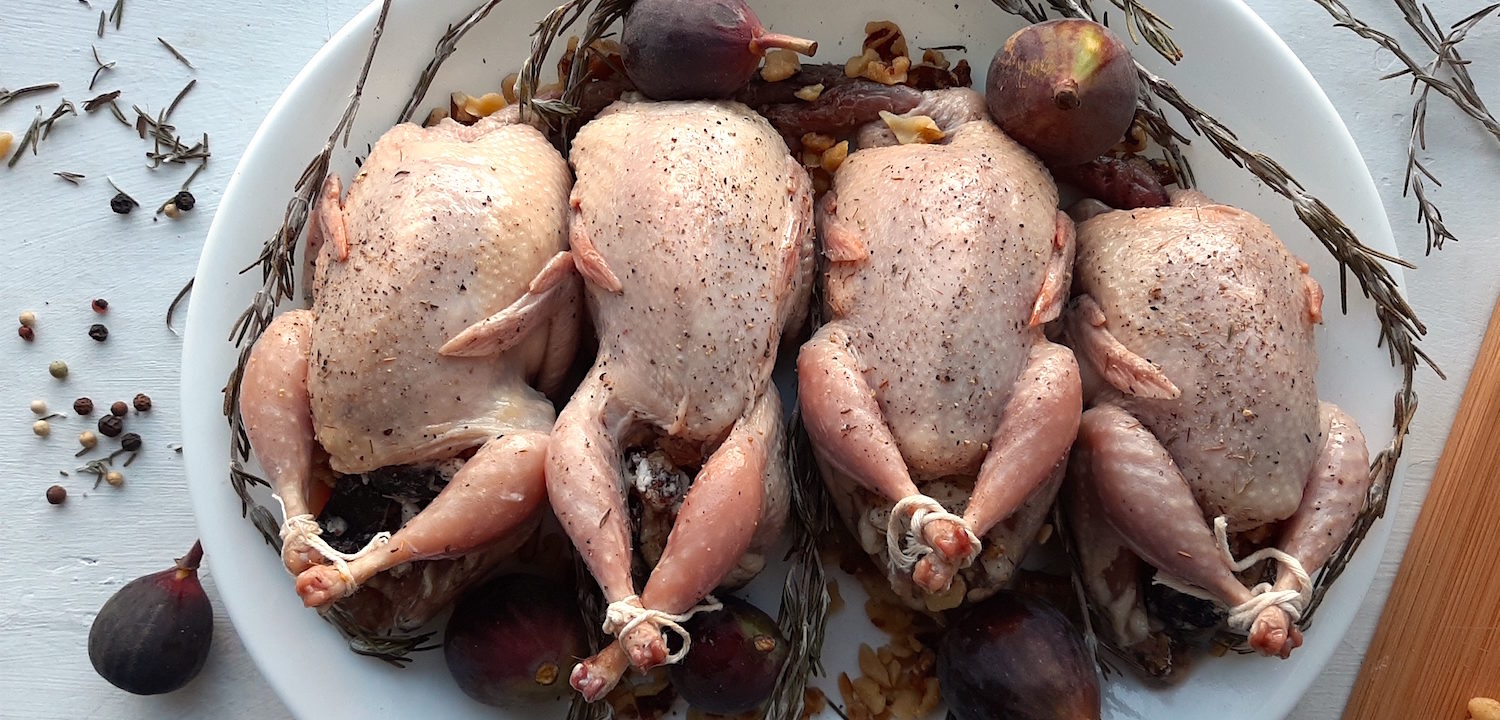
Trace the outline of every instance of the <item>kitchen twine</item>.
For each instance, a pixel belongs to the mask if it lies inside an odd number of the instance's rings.
[[[1220,515],[1214,519],[1214,532],[1221,555],[1234,572],[1241,572],[1267,558],[1273,559],[1292,573],[1299,589],[1275,590],[1272,583],[1262,582],[1250,589],[1252,598],[1230,610],[1227,623],[1232,630],[1248,632],[1255,620],[1265,609],[1275,606],[1287,614],[1293,624],[1299,621],[1310,596],[1313,583],[1299,559],[1275,547],[1262,548],[1240,560],[1234,560],[1227,535],[1227,517]],[[1211,601],[1219,601],[1212,594],[1159,572],[1153,582],[1191,596]]]
[[[887,529],[887,546],[890,564],[893,569],[904,572],[911,571],[921,558],[936,550],[925,541],[924,530],[928,523],[939,520],[949,520],[963,528],[970,542],[970,550],[959,568],[968,567],[980,553],[980,541],[961,516],[949,512],[936,500],[926,495],[916,494],[904,498],[896,503],[890,514]]]
[[[681,624],[699,613],[718,611],[724,607],[713,595],[706,596],[699,604],[682,614],[672,614],[660,610],[645,608],[634,603],[639,600],[639,595],[632,595],[608,605],[602,629],[605,633],[622,638],[637,626],[649,621],[656,621],[663,630],[669,630],[678,636],[683,645],[678,651],[667,656],[665,664],[676,664],[686,656],[691,646],[691,637]]]
[[[352,595],[360,586],[349,569],[348,563],[357,560],[389,542],[392,534],[388,532],[379,532],[360,550],[352,554],[338,551],[321,538],[321,527],[312,514],[304,514],[287,516],[284,503],[280,496],[273,493],[273,497],[281,508],[285,520],[280,530],[280,536],[284,544],[298,538],[330,561],[345,585],[344,596]]]

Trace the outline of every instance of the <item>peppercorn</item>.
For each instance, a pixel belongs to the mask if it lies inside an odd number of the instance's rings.
[[[79,436],[79,441],[81,446],[86,449],[91,449],[97,446],[97,437],[92,431],[83,431]]]
[[[179,211],[186,212],[193,210],[196,202],[195,198],[190,191],[184,189],[175,196],[171,202]]]
[[[69,370],[67,364],[61,360],[54,360],[49,365],[49,373],[55,378],[62,379],[67,377]]]
[[[169,202],[164,205],[162,211],[168,218],[175,219],[181,217],[181,212],[173,202]]]
[[[87,415],[92,414],[94,407],[93,401],[87,397],[80,397],[73,402],[73,409],[76,415]]]
[[[33,431],[37,436],[45,438],[50,435],[50,423],[46,420],[39,420],[33,423]]]
[[[136,202],[123,192],[119,192],[111,199],[110,204],[112,211],[119,214],[129,214],[135,206]]]
[[[101,314],[105,313],[107,311],[109,304],[107,300],[103,298],[96,298],[91,302],[91,306],[94,312]]]
[[[52,485],[46,491],[45,495],[48,502],[53,505],[59,505],[65,503],[67,496],[67,492],[65,488],[59,485]]]
[[[30,328],[34,327],[36,322],[36,317],[33,311],[22,311],[19,316],[19,321],[22,326]]]
[[[125,433],[120,439],[122,449],[129,451],[135,451],[140,449],[142,445],[142,439],[137,433]]]
[[[96,323],[90,326],[88,332],[88,336],[92,339],[98,342],[103,342],[109,337],[109,330],[105,325]]]
[[[24,340],[29,342],[34,340],[35,333],[32,328],[23,325],[19,327],[18,332],[19,336]]]
[[[47,414],[47,407],[45,401],[39,399],[31,401],[29,408],[34,414],[41,415]]]
[[[112,415],[124,417],[128,412],[128,406],[122,401],[117,401],[111,404],[110,409]]]
[[[101,434],[107,437],[116,437],[120,435],[123,430],[123,420],[118,416],[111,414],[102,416],[99,420],[97,424],[98,429]]]
[[[111,486],[118,487],[122,485],[124,481],[122,473],[115,471],[108,471],[104,477],[105,481]]]
[[[134,408],[139,412],[146,412],[152,410],[152,401],[150,397],[143,393],[138,393],[133,399],[132,403]]]

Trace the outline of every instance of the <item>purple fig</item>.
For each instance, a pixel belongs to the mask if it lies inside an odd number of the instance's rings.
[[[1064,166],[1086,163],[1111,149],[1123,139],[1134,117],[1137,98],[1137,79],[1134,61],[1124,42],[1102,25],[1088,20],[1060,19],[1029,25],[1012,35],[993,59],[987,80],[986,99],[989,111],[1002,130],[1051,165]]]
[[[699,710],[716,715],[736,715],[759,707],[770,696],[790,649],[774,619],[749,602],[733,597],[722,597],[723,610],[697,614],[684,624],[692,642],[689,652],[680,663],[669,666],[668,673],[674,688],[691,705]]]
[[[1004,590],[988,600],[972,607],[946,631],[940,643],[936,667],[942,694],[953,716],[960,720],[1100,720],[1101,704],[1097,671],[1080,634],[1059,610],[1037,597]]]
[[[202,557],[201,543],[195,543],[189,554],[178,560],[173,568],[133,580],[118,591],[101,608],[90,629],[88,651],[91,662],[99,675],[120,689],[139,695],[154,695],[178,690],[192,680],[203,667],[211,646],[213,623],[212,607],[197,577],[197,570]]]
[[[768,49],[784,48],[809,56],[816,52],[817,42],[768,32],[745,0],[637,0],[625,16],[621,40],[623,65],[627,75],[639,91],[656,100],[718,99],[732,96],[748,84]]]
[[[444,654],[448,669],[460,688],[475,701],[498,707],[514,707],[561,699],[571,692],[567,677],[575,659],[588,656],[585,632],[576,596],[560,584],[532,575],[517,574],[499,577],[475,588],[458,601],[445,629]]]

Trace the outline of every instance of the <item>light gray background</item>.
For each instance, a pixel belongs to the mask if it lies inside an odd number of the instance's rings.
[[[146,144],[105,113],[62,120],[39,154],[0,172],[0,317],[8,321],[27,308],[40,316],[36,343],[22,343],[7,324],[0,336],[0,530],[7,541],[0,555],[0,718],[37,718],[286,717],[286,711],[246,656],[228,620],[219,614],[209,665],[190,687],[166,697],[138,698],[115,690],[93,673],[85,653],[87,631],[100,604],[127,580],[169,566],[195,539],[180,459],[167,447],[179,438],[178,386],[180,343],[162,324],[166,305],[194,270],[203,236],[229,175],[261,118],[287,83],[332,33],[363,6],[363,0],[202,0],[193,3],[130,0],[122,31],[95,37],[99,10],[110,4],[46,0],[0,1],[0,87],[59,81],[63,90],[0,107],[0,129],[23,135],[38,103],[50,111],[63,96],[80,103],[98,92],[122,88],[124,100],[156,113],[192,77],[200,81],[172,118],[186,138],[209,132],[215,159],[193,185],[199,207],[177,221],[150,214],[187,176],[188,168],[145,169]],[[1443,444],[1500,283],[1496,229],[1500,227],[1500,145],[1434,94],[1425,157],[1446,186],[1433,191],[1460,242],[1426,259],[1412,201],[1401,196],[1411,102],[1406,81],[1377,79],[1400,66],[1389,55],[1340,28],[1311,0],[1248,0],[1308,66],[1349,125],[1382,195],[1403,256],[1420,262],[1421,270],[1407,274],[1411,301],[1432,331],[1425,347],[1449,374],[1447,383],[1424,371],[1418,381],[1422,407],[1406,449],[1406,490],[1391,516],[1393,539],[1375,583],[1338,655],[1292,716],[1303,720],[1337,717],[1351,688]],[[72,398],[88,394],[101,408],[139,392],[151,394],[157,409],[127,418],[127,429],[143,434],[147,449],[126,472],[125,487],[91,490],[85,478],[57,474],[75,468],[76,434],[94,423],[71,417],[56,421],[49,441],[34,437],[27,405],[35,397],[70,415]],[[1500,22],[1491,21],[1465,45],[1482,93],[1500,103]],[[1357,13],[1414,49],[1419,46],[1392,3],[1381,0],[1350,0]],[[85,337],[91,297],[108,297],[111,338],[102,346]],[[109,213],[107,174],[146,206],[126,218]],[[1429,4],[1444,22],[1456,21],[1484,3],[1473,0],[1435,0]],[[118,62],[90,93],[91,42],[104,60]],[[42,499],[45,487],[60,480],[71,490],[67,505],[53,508]],[[180,49],[198,69],[190,72],[156,42],[158,34]],[[47,362],[60,358],[71,364],[71,376],[61,383],[47,375]],[[50,175],[62,169],[89,176],[76,188]],[[214,592],[211,558],[204,582]]]

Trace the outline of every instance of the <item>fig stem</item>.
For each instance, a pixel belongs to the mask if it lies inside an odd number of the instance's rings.
[[[1078,108],[1081,104],[1081,100],[1078,94],[1078,84],[1074,79],[1069,78],[1059,82],[1054,88],[1053,99],[1057,107],[1064,110],[1072,110]]]
[[[775,33],[766,33],[753,38],[750,44],[751,51],[758,56],[764,56],[769,49],[787,49],[809,57],[816,55],[818,46],[817,42],[793,36]]]
[[[180,573],[190,573],[195,572],[199,567],[204,553],[201,544],[201,540],[196,540],[188,554],[176,560],[176,566]]]

